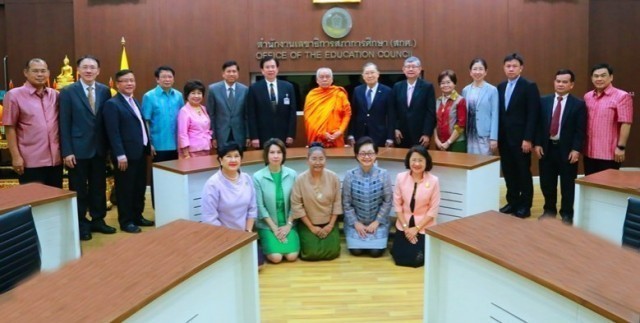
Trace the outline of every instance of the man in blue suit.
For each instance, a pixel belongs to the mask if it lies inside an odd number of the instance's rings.
[[[422,68],[420,60],[413,56],[406,59],[402,69],[407,79],[396,83],[392,89],[393,103],[396,117],[395,128],[395,137],[397,146],[404,148],[409,148],[415,145],[429,146],[430,138],[434,131],[436,123],[435,104],[435,92],[432,84],[420,78]]]
[[[365,84],[356,87],[352,96],[351,101],[352,116],[350,121],[347,141],[349,145],[353,146],[360,137],[367,136],[371,137],[378,147],[393,145],[395,119],[394,110],[392,104],[391,88],[377,82],[380,74],[377,67],[374,63],[369,62],[364,65],[362,74]]]
[[[226,146],[231,141],[238,143],[242,149],[249,146],[247,117],[246,112],[246,100],[248,89],[246,85],[237,82],[239,75],[239,64],[235,61],[225,61],[222,66],[222,74],[223,80],[210,85],[208,89],[207,107],[207,111],[212,120],[211,127],[215,136],[214,141],[214,148]]]
[[[251,141],[251,145],[257,149],[267,141],[272,138],[277,138],[283,141],[288,147],[292,144],[296,135],[296,112],[297,108],[296,97],[293,85],[286,81],[277,79],[279,63],[275,57],[265,56],[260,61],[260,66],[264,79],[254,83],[250,86],[247,101],[248,124]]]
[[[118,203],[118,219],[121,230],[130,233],[137,233],[141,231],[140,226],[153,226],[154,222],[143,218],[144,203],[146,186],[147,163],[146,158],[150,153],[150,148],[148,131],[140,111],[140,104],[132,97],[136,87],[135,76],[131,70],[121,70],[115,74],[116,85],[118,90],[118,94],[106,102],[103,114],[105,127],[109,141],[112,161],[116,165],[115,176],[116,191]]]
[[[560,212],[562,221],[568,224],[572,224],[573,218],[573,208],[575,192],[575,181],[578,170],[578,161],[583,148],[585,137],[587,112],[585,102],[569,93],[574,85],[575,76],[571,70],[561,69],[556,74],[554,82],[555,94],[551,94],[541,98],[541,112],[534,150],[539,159],[540,181],[540,186],[545,199],[543,217],[556,217],[557,192],[558,176],[560,177],[560,185],[562,198]]]
[[[99,232],[107,234],[115,233],[116,229],[107,225],[104,220],[106,213],[106,157],[105,153],[106,149],[105,136],[102,121],[102,116],[105,102],[111,97],[109,87],[95,81],[100,72],[100,61],[95,57],[88,55],[77,60],[77,68],[80,80],[62,89],[59,97],[60,109],[60,120],[61,152],[69,174],[69,188],[77,193],[77,206],[79,221],[80,240],[88,240],[92,238],[91,232]],[[88,210],[92,221],[87,220],[86,214]]]
[[[506,56],[503,61],[503,67],[507,80],[498,85],[499,101],[499,136],[500,140],[499,147],[501,166],[505,181],[507,190],[506,196],[507,204],[501,208],[500,212],[510,214],[520,218],[529,217],[533,198],[533,185],[530,167],[532,146],[535,134],[540,107],[540,95],[536,83],[521,77],[524,66],[524,60],[519,54],[513,53]]]

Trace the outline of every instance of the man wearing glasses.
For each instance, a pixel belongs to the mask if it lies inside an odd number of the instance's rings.
[[[111,234],[115,233],[116,229],[107,225],[104,220],[106,213],[106,155],[105,138],[102,120],[102,113],[104,105],[111,96],[109,87],[95,81],[100,72],[100,61],[95,57],[88,55],[78,59],[77,65],[79,80],[63,89],[60,94],[60,127],[61,147],[64,163],[69,173],[69,188],[77,193],[77,205],[79,221],[80,240],[92,240],[92,232]],[[86,214],[88,210],[92,221],[87,220]]]
[[[110,145],[112,162],[115,166],[115,182],[117,189],[116,193],[118,202],[118,219],[121,230],[130,233],[142,232],[139,226],[153,226],[154,222],[142,217],[145,196],[147,167],[146,156],[150,154],[150,145],[148,131],[140,111],[140,103],[132,97],[136,87],[135,77],[132,70],[121,70],[114,75],[117,83],[118,94],[106,102],[104,110],[104,123]]]
[[[420,78],[422,69],[420,60],[416,57],[411,56],[405,60],[402,70],[406,77],[406,80],[400,81],[395,84],[392,91],[393,103],[396,117],[395,124],[395,134],[396,146],[404,148],[409,148],[415,145],[429,146],[430,137],[433,133],[435,125],[435,95],[434,88],[432,84]]]

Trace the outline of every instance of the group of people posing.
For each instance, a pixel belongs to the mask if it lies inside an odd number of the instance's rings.
[[[283,260],[294,261],[299,257],[305,260],[332,260],[340,255],[340,238],[337,220],[339,215],[344,214],[344,231],[349,252],[357,256],[365,254],[378,258],[385,252],[393,216],[390,212],[395,209],[396,229],[392,251],[393,258],[397,265],[416,267],[422,266],[424,262],[424,229],[434,224],[438,211],[440,194],[438,178],[430,173],[432,161],[426,148],[419,145],[412,147],[406,154],[405,165],[408,170],[397,175],[394,189],[389,173],[376,165],[378,146],[371,137],[363,136],[354,144],[354,152],[358,165],[346,173],[341,187],[339,177],[332,171],[326,168],[327,156],[321,143],[312,143],[309,148],[307,158],[308,169],[300,174],[285,165],[287,153],[285,142],[276,138],[269,139],[264,145],[263,156],[265,167],[250,175],[240,171],[243,153],[241,146],[232,142],[218,148],[217,158],[221,169],[208,179],[202,192],[202,222],[250,232],[256,228],[260,238],[262,249],[268,260],[274,264]]]
[[[265,56],[259,61],[263,79],[248,87],[238,82],[240,67],[234,60],[222,64],[222,80],[207,87],[198,80],[187,81],[182,92],[174,89],[175,71],[167,65],[155,70],[157,86],[145,93],[140,104],[133,96],[136,86],[134,71],[123,70],[114,74],[118,93],[112,97],[108,87],[95,81],[101,70],[98,58],[86,55],[77,60],[78,81],[58,92],[45,86],[50,72],[43,59],[30,59],[23,72],[28,82],[6,93],[3,119],[14,169],[22,183],[37,182],[62,187],[62,162],[68,168],[70,188],[77,192],[80,238],[88,241],[92,232],[113,233],[117,230],[106,224],[105,178],[106,158],[114,164],[120,230],[133,233],[154,223],[142,217],[147,169],[146,156],[150,154],[155,162],[206,155],[217,147],[223,169],[210,180],[218,188],[244,189],[255,186],[257,207],[248,212],[246,223],[235,222],[229,226],[247,230],[257,216],[256,228],[273,232],[262,239],[288,244],[285,249],[269,259],[294,258],[296,239],[288,237],[297,218],[303,258],[326,257],[304,249],[306,238],[313,235],[324,242],[335,239],[335,217],[344,212],[349,250],[367,249],[373,255],[381,254],[391,200],[387,173],[374,165],[377,146],[411,148],[406,164],[410,172],[395,180],[396,186],[408,190],[396,194],[402,198],[395,211],[414,216],[397,218],[396,227],[411,245],[420,240],[424,227],[435,222],[437,179],[428,173],[431,166],[426,148],[431,145],[440,150],[490,155],[499,152],[507,189],[507,204],[499,210],[522,218],[530,216],[533,192],[530,164],[532,151],[539,157],[541,188],[545,197],[544,216],[557,216],[556,189],[559,175],[562,197],[559,213],[565,222],[573,221],[574,182],[579,158],[583,157],[586,175],[622,164],[633,115],[631,94],[613,87],[613,69],[607,64],[597,64],[590,70],[594,89],[584,95],[584,101],[571,94],[576,76],[566,68],[555,72],[554,93],[541,98],[536,83],[521,77],[525,60],[515,52],[504,57],[503,68],[507,79],[496,87],[485,81],[489,67],[483,58],[472,59],[468,68],[472,81],[459,94],[456,90],[457,73],[447,69],[438,74],[439,96],[432,84],[422,78],[422,64],[416,56],[405,59],[402,70],[406,78],[390,88],[378,82],[380,72],[374,63],[366,63],[361,74],[365,83],[356,87],[350,99],[344,88],[333,84],[333,73],[328,67],[316,70],[317,87],[311,90],[303,103],[307,145],[318,142],[325,148],[351,145],[361,165],[345,177],[343,201],[328,198],[340,190],[335,174],[324,170],[324,149],[313,147],[309,150],[309,171],[300,175],[294,188],[295,175],[282,166],[287,146],[292,145],[296,136],[296,92],[292,84],[278,78],[279,64],[277,58]],[[264,149],[267,168],[252,180],[237,171],[244,149]],[[283,156],[279,165],[271,167],[271,147]],[[317,201],[313,204],[301,205],[301,194],[311,194]],[[212,223],[222,223],[210,205],[205,208]],[[413,153],[417,164],[423,163],[422,173],[413,169]],[[360,192],[376,186],[380,196]],[[261,190],[260,186],[268,181],[271,188]],[[367,242],[362,245],[355,242],[358,237]],[[270,201],[260,207],[260,199]],[[358,145],[364,137],[370,142]]]

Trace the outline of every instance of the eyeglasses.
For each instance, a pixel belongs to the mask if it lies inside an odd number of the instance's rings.
[[[372,157],[376,156],[376,153],[374,152],[362,152],[358,153],[358,156],[361,157]]]

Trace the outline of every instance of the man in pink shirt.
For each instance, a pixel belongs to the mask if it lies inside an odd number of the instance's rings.
[[[20,183],[38,182],[55,187],[62,187],[62,164],[60,154],[58,115],[58,93],[54,90],[45,86],[51,74],[45,61],[39,58],[29,60],[23,72],[27,80],[23,86],[12,89],[5,96],[4,101],[5,105],[3,119],[14,171],[18,174]]]
[[[584,152],[584,164],[585,176],[608,169],[619,169],[621,164],[625,159],[625,150],[633,118],[633,102],[630,94],[622,90],[616,88],[611,84],[613,80],[613,69],[607,64],[597,64],[591,68],[591,78],[595,89],[585,94],[584,98],[587,109],[587,128]]]

